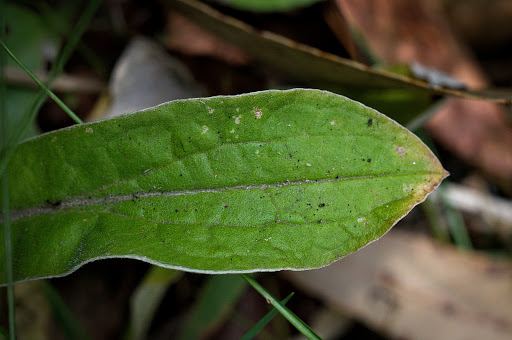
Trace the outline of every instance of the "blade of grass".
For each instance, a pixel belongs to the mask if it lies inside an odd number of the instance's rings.
[[[137,340],[146,339],[149,330],[154,317],[160,304],[167,291],[171,285],[181,278],[184,272],[156,266],[152,266],[145,275],[143,279],[133,293],[130,302],[130,317],[129,326],[124,338],[126,340]]]
[[[89,24],[94,14],[101,3],[101,0],[94,0],[86,3],[86,7],[83,12],[64,47],[62,49],[50,72],[46,83],[46,87],[50,88],[53,81],[62,70]],[[2,148],[0,155],[0,173],[3,173],[6,168],[8,161],[12,155],[14,150],[14,146],[20,141],[20,136],[22,136],[27,128],[34,119],[40,108],[46,99],[46,91],[41,90],[37,98],[31,108],[29,112],[24,114],[20,120],[17,126],[13,127],[14,133],[11,138]]]
[[[446,102],[448,98],[442,98],[430,106],[427,110],[407,124],[405,127],[411,131],[415,132],[423,126]]]
[[[48,88],[52,84],[56,77],[60,74],[76,47],[98,8],[101,3],[101,0],[95,0],[86,2],[87,5],[78,21],[76,26],[63,48],[49,74],[46,85]],[[46,99],[46,93],[42,90],[39,97],[34,104],[32,111],[32,116],[30,120],[32,120],[39,109]]]
[[[4,53],[0,51],[0,119],[1,125],[0,125],[2,136],[0,143],[0,149],[6,148],[7,144],[7,136],[6,132],[7,126],[8,121],[7,116],[6,85],[5,70],[7,61]],[[4,0],[0,0],[0,41],[4,41],[6,33],[5,11],[5,7]]]
[[[11,226],[9,197],[8,174],[9,173],[5,172],[2,175],[2,190],[3,202],[2,207],[4,230],[5,252],[6,260],[7,282],[8,316],[9,314],[9,331],[11,340],[15,340],[15,313],[14,302],[13,279],[12,256],[11,231]]]
[[[440,189],[439,194],[443,208],[445,212],[448,223],[448,226],[454,242],[459,248],[464,249],[473,249],[473,245],[466,226],[463,218],[460,211],[450,205],[445,196],[444,191],[444,186],[441,186]]]
[[[86,340],[91,339],[90,337],[69,309],[65,302],[50,282],[45,280],[43,285],[45,293],[50,304],[52,308],[52,310],[59,325],[62,330],[66,335],[68,339],[77,339]]]
[[[49,73],[48,78],[46,83],[46,87],[51,87],[51,85],[61,71],[75,49],[82,36],[89,24],[98,8],[101,3],[101,0],[95,0],[86,2],[86,7],[83,12],[65,45],[62,49],[55,63]],[[33,106],[32,106],[30,114],[26,115],[27,119],[22,121],[22,128],[25,128],[35,117],[40,108],[46,100],[46,91],[41,90]],[[16,144],[19,141],[15,141]],[[0,171],[4,169],[0,169]]]
[[[442,242],[449,243],[450,241],[450,236],[447,224],[442,214],[441,208],[438,201],[433,199],[430,197],[420,205],[426,217],[430,227],[433,235],[435,239]]]
[[[63,15],[70,18],[76,17],[82,10],[81,8],[77,8],[76,5],[63,5],[59,10],[55,10],[55,7],[47,3],[43,2],[36,5],[37,10],[43,15],[45,24],[49,26],[52,30],[60,36],[66,37],[71,30],[73,23],[71,21],[62,20]],[[82,41],[78,41],[76,47],[77,52],[92,69],[103,75],[107,75],[108,70],[106,65],[103,61],[100,56],[97,55],[93,49],[86,45]],[[63,10],[62,9],[66,6],[69,6]]]
[[[49,88],[57,76],[62,70],[75,48],[96,11],[101,3],[101,0],[95,0],[87,2],[87,6],[84,11],[71,35],[62,49],[49,74],[45,85]],[[24,113],[17,126],[11,128],[16,132],[12,135],[12,139],[7,141],[2,147],[0,154],[0,175],[4,172],[7,166],[7,163],[11,157],[14,151],[14,147],[20,140],[20,136],[23,136],[31,121],[33,121],[46,99],[46,91],[41,90],[37,98],[28,113]]]
[[[321,339],[312,329],[299,318],[295,314],[282,304],[276,299],[267,291],[255,280],[250,276],[246,274],[240,274],[249,284],[269,302],[300,332],[308,339]]]
[[[13,278],[12,255],[11,232],[10,206],[9,195],[8,172],[0,172],[2,191],[2,196],[3,200],[2,209],[4,228],[4,236],[6,263],[8,312],[9,326],[9,336],[11,340],[15,340],[15,312],[14,297]],[[5,69],[6,61],[6,57],[4,53],[0,51],[0,113],[3,129],[7,129],[6,94]],[[6,32],[5,19],[5,10],[4,2],[0,0],[0,40],[3,41]],[[2,131],[2,146],[7,146],[7,135],[6,131]]]
[[[279,311],[275,308],[274,308],[269,312],[250,329],[241,339],[242,340],[249,340],[253,338],[271,321],[278,312]],[[280,302],[283,306],[289,301],[294,294],[293,292]]]
[[[197,339],[202,338],[204,334],[215,331],[219,326],[225,322],[233,310],[247,286],[246,282],[237,275],[226,274],[224,275],[213,275],[209,277],[201,288],[195,303],[190,309],[190,313],[181,328],[180,334],[175,338],[180,340]]]
[[[41,89],[45,91],[47,95],[51,97],[55,102],[77,123],[80,124],[84,122],[64,103],[47,87],[19,60],[10,50],[4,43],[3,41],[0,41],[0,44],[11,58],[32,78]]]

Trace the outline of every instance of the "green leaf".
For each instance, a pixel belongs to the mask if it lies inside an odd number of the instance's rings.
[[[301,270],[325,266],[379,238],[436,187],[447,174],[430,150],[415,136],[392,120],[372,109],[339,95],[319,90],[296,89],[285,91],[266,91],[243,95],[173,101],[149,109],[99,122],[74,126],[28,140],[18,145],[11,160],[9,170],[13,236],[14,280],[18,281],[64,275],[93,260],[116,257],[135,258],[169,268],[206,273],[236,273],[287,269]],[[0,273],[4,276],[5,258],[0,258]]]

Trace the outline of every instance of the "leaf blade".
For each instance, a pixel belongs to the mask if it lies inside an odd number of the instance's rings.
[[[285,91],[266,91],[237,96],[175,101],[136,113],[101,122],[72,127],[33,139],[19,145],[11,163],[13,220],[15,228],[16,280],[65,274],[94,259],[113,257],[131,257],[171,268],[208,273],[231,273],[288,269],[299,270],[324,266],[356,250],[381,236],[440,183],[446,174],[439,162],[420,140],[395,122],[373,110],[339,95],[317,90],[296,89]],[[29,256],[36,248],[43,249],[49,258]]]

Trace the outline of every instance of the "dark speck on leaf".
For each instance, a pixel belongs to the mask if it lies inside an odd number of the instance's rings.
[[[337,174],[336,179],[339,179],[339,176]]]
[[[325,207],[326,204],[325,203],[321,203],[320,202],[319,207]]]
[[[51,206],[53,207],[57,207],[61,205],[62,203],[62,201],[60,200],[53,201],[49,199],[46,199],[46,203]]]
[[[228,205],[224,205],[224,208],[228,208]]]
[[[373,122],[373,118],[369,118],[368,122],[368,126],[372,126]]]
[[[317,221],[318,224],[321,224],[322,222],[321,218],[320,220]]]
[[[177,209],[174,211],[177,213],[180,211]]]
[[[371,163],[372,159],[370,158],[368,158],[367,161],[369,163]]]

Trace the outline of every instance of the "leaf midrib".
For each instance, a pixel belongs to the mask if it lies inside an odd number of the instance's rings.
[[[283,182],[271,184],[249,185],[241,185],[229,187],[208,188],[189,190],[182,190],[162,192],[155,192],[139,193],[127,195],[118,195],[99,198],[78,197],[73,199],[63,200],[56,206],[41,206],[16,210],[11,213],[11,220],[15,221],[22,218],[31,218],[39,215],[52,213],[70,208],[104,205],[142,198],[163,197],[181,196],[214,193],[218,193],[237,190],[260,190],[275,189],[288,186],[310,185],[319,183],[370,179],[386,177],[398,177],[424,175],[442,175],[441,173],[430,171],[417,171],[419,172],[377,174],[332,178],[325,178],[323,179]]]

